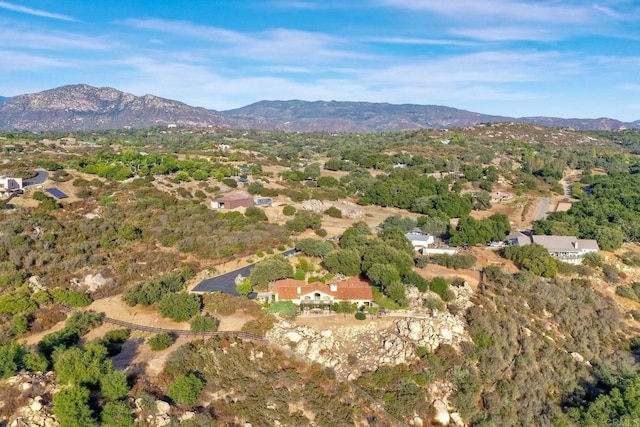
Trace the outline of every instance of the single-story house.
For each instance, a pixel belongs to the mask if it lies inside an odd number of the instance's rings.
[[[513,232],[505,238],[505,244],[509,246],[524,246],[531,243],[531,237],[519,231]]]
[[[248,207],[254,205],[254,198],[246,194],[239,193],[227,195],[221,198],[211,201],[210,205],[212,209],[233,209],[239,207]]]
[[[21,190],[24,188],[22,178],[4,177],[0,177],[0,194],[6,194]]]
[[[345,280],[332,282],[327,284],[318,282],[308,284],[302,280],[289,279],[279,280],[274,283],[272,292],[274,296],[275,301],[290,300],[295,304],[300,306],[312,308],[318,308],[329,307],[337,302],[344,301],[350,301],[360,306],[370,306],[373,300],[373,296],[371,287],[368,283],[356,278],[353,278]]]
[[[414,250],[418,250],[422,249],[434,244],[435,240],[434,236],[427,234],[425,234],[418,230],[416,230],[409,232],[405,233],[405,238],[410,241],[414,249]]]
[[[596,253],[600,250],[597,241],[592,239],[578,239],[572,236],[532,235],[532,242],[540,245],[546,248],[550,255],[564,262],[572,264],[581,264],[584,256],[589,253]]]
[[[573,236],[539,235],[533,235],[529,236],[519,232],[516,232],[507,237],[505,241],[508,245],[524,246],[533,243],[541,245],[548,251],[550,255],[564,262],[572,264],[581,264],[585,255],[589,253],[596,253],[600,250],[597,241],[590,239],[579,239]]]

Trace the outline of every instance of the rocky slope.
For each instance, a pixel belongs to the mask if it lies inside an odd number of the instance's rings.
[[[150,95],[139,97],[110,88],[97,88],[86,85],[72,85],[33,94],[15,96],[0,106],[0,129],[22,129],[36,131],[63,130],[89,130],[112,129],[125,127],[142,128],[172,124],[183,126],[196,126],[200,127],[220,125],[222,121],[219,116],[203,108],[195,108],[179,102],[165,99]]]

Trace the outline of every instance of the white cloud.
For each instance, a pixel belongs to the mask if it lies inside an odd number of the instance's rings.
[[[78,21],[74,18],[66,15],[35,9],[30,8],[23,6],[14,4],[8,2],[0,1],[0,8],[26,14],[53,19],[74,22]]]
[[[255,33],[242,33],[215,27],[204,26],[184,21],[171,21],[156,19],[143,20],[135,19],[130,19],[122,22],[136,28],[177,35],[183,37],[209,42],[206,48],[209,52],[230,57],[244,58],[254,61],[264,61],[273,63],[285,60],[294,60],[315,63],[331,59],[366,59],[372,56],[343,49],[349,43],[345,40],[329,34],[282,28],[271,29]]]
[[[364,39],[361,41],[367,42],[391,44],[422,45],[445,46],[477,46],[477,43],[467,41],[446,39],[415,38],[397,37],[373,37]]]
[[[428,11],[463,20],[469,17],[476,19],[489,18],[495,20],[501,20],[506,19],[510,21],[525,22],[570,23],[583,23],[593,21],[596,16],[594,8],[566,3],[543,1],[491,0],[456,0],[452,1],[432,0],[380,0],[379,4],[396,8]]]
[[[47,32],[47,33],[36,31],[28,27],[19,27],[6,25],[0,26],[0,40],[3,40],[3,44],[5,48],[25,48],[37,50],[70,50],[68,49],[103,51],[113,49],[120,45],[106,37],[101,37],[85,36],[81,34],[65,32]]]
[[[450,32],[456,35],[486,41],[552,41],[561,38],[559,32],[548,29],[519,27],[507,27],[489,26],[491,27],[477,28],[464,27],[462,28],[453,28]]]
[[[4,72],[31,70],[53,68],[68,67],[72,66],[67,62],[56,59],[10,50],[0,50],[0,63],[3,63],[2,67]]]

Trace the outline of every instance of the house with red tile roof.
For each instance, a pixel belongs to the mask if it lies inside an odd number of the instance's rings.
[[[359,306],[371,306],[373,299],[371,287],[368,283],[356,278],[352,278],[346,280],[323,283],[318,282],[312,283],[307,283],[303,280],[287,279],[276,281],[273,287],[273,294],[276,301],[287,300],[291,301],[296,305],[314,308],[315,307],[326,307],[341,301],[350,301]]]

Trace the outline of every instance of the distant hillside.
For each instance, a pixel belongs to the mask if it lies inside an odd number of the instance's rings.
[[[275,130],[302,132],[318,131],[335,132],[377,132],[429,128],[438,129],[471,126],[480,123],[511,122],[526,122],[552,127],[562,127],[583,130],[613,130],[621,127],[640,128],[640,122],[625,123],[609,118],[589,119],[566,119],[550,117],[532,117],[516,118],[482,114],[443,106],[406,104],[398,105],[382,103],[322,101],[261,101],[241,108],[219,112],[190,106],[180,102],[149,95],[139,97],[110,88],[98,88],[86,85],[70,85],[37,93],[6,98],[0,97],[0,129],[20,129],[38,131],[98,130],[127,127],[142,128],[172,124],[191,127],[222,126],[242,129]]]
[[[220,125],[222,121],[217,114],[202,108],[196,108],[177,101],[169,100],[150,95],[139,97],[110,88],[98,88],[86,85],[70,85],[33,94],[15,96],[0,106],[0,129],[23,129],[36,131],[57,130],[92,130],[120,128],[127,126],[134,128],[143,128],[161,125],[174,124],[184,126],[199,126]]]
[[[512,120],[511,118],[481,114],[443,106],[406,104],[398,105],[383,103],[320,101],[312,102],[294,100],[290,101],[262,101],[237,109],[220,112],[227,119],[230,126],[237,128],[248,128],[268,130],[307,131],[362,132],[401,130],[412,130],[424,128],[435,128],[458,127],[484,122],[495,122]]]

